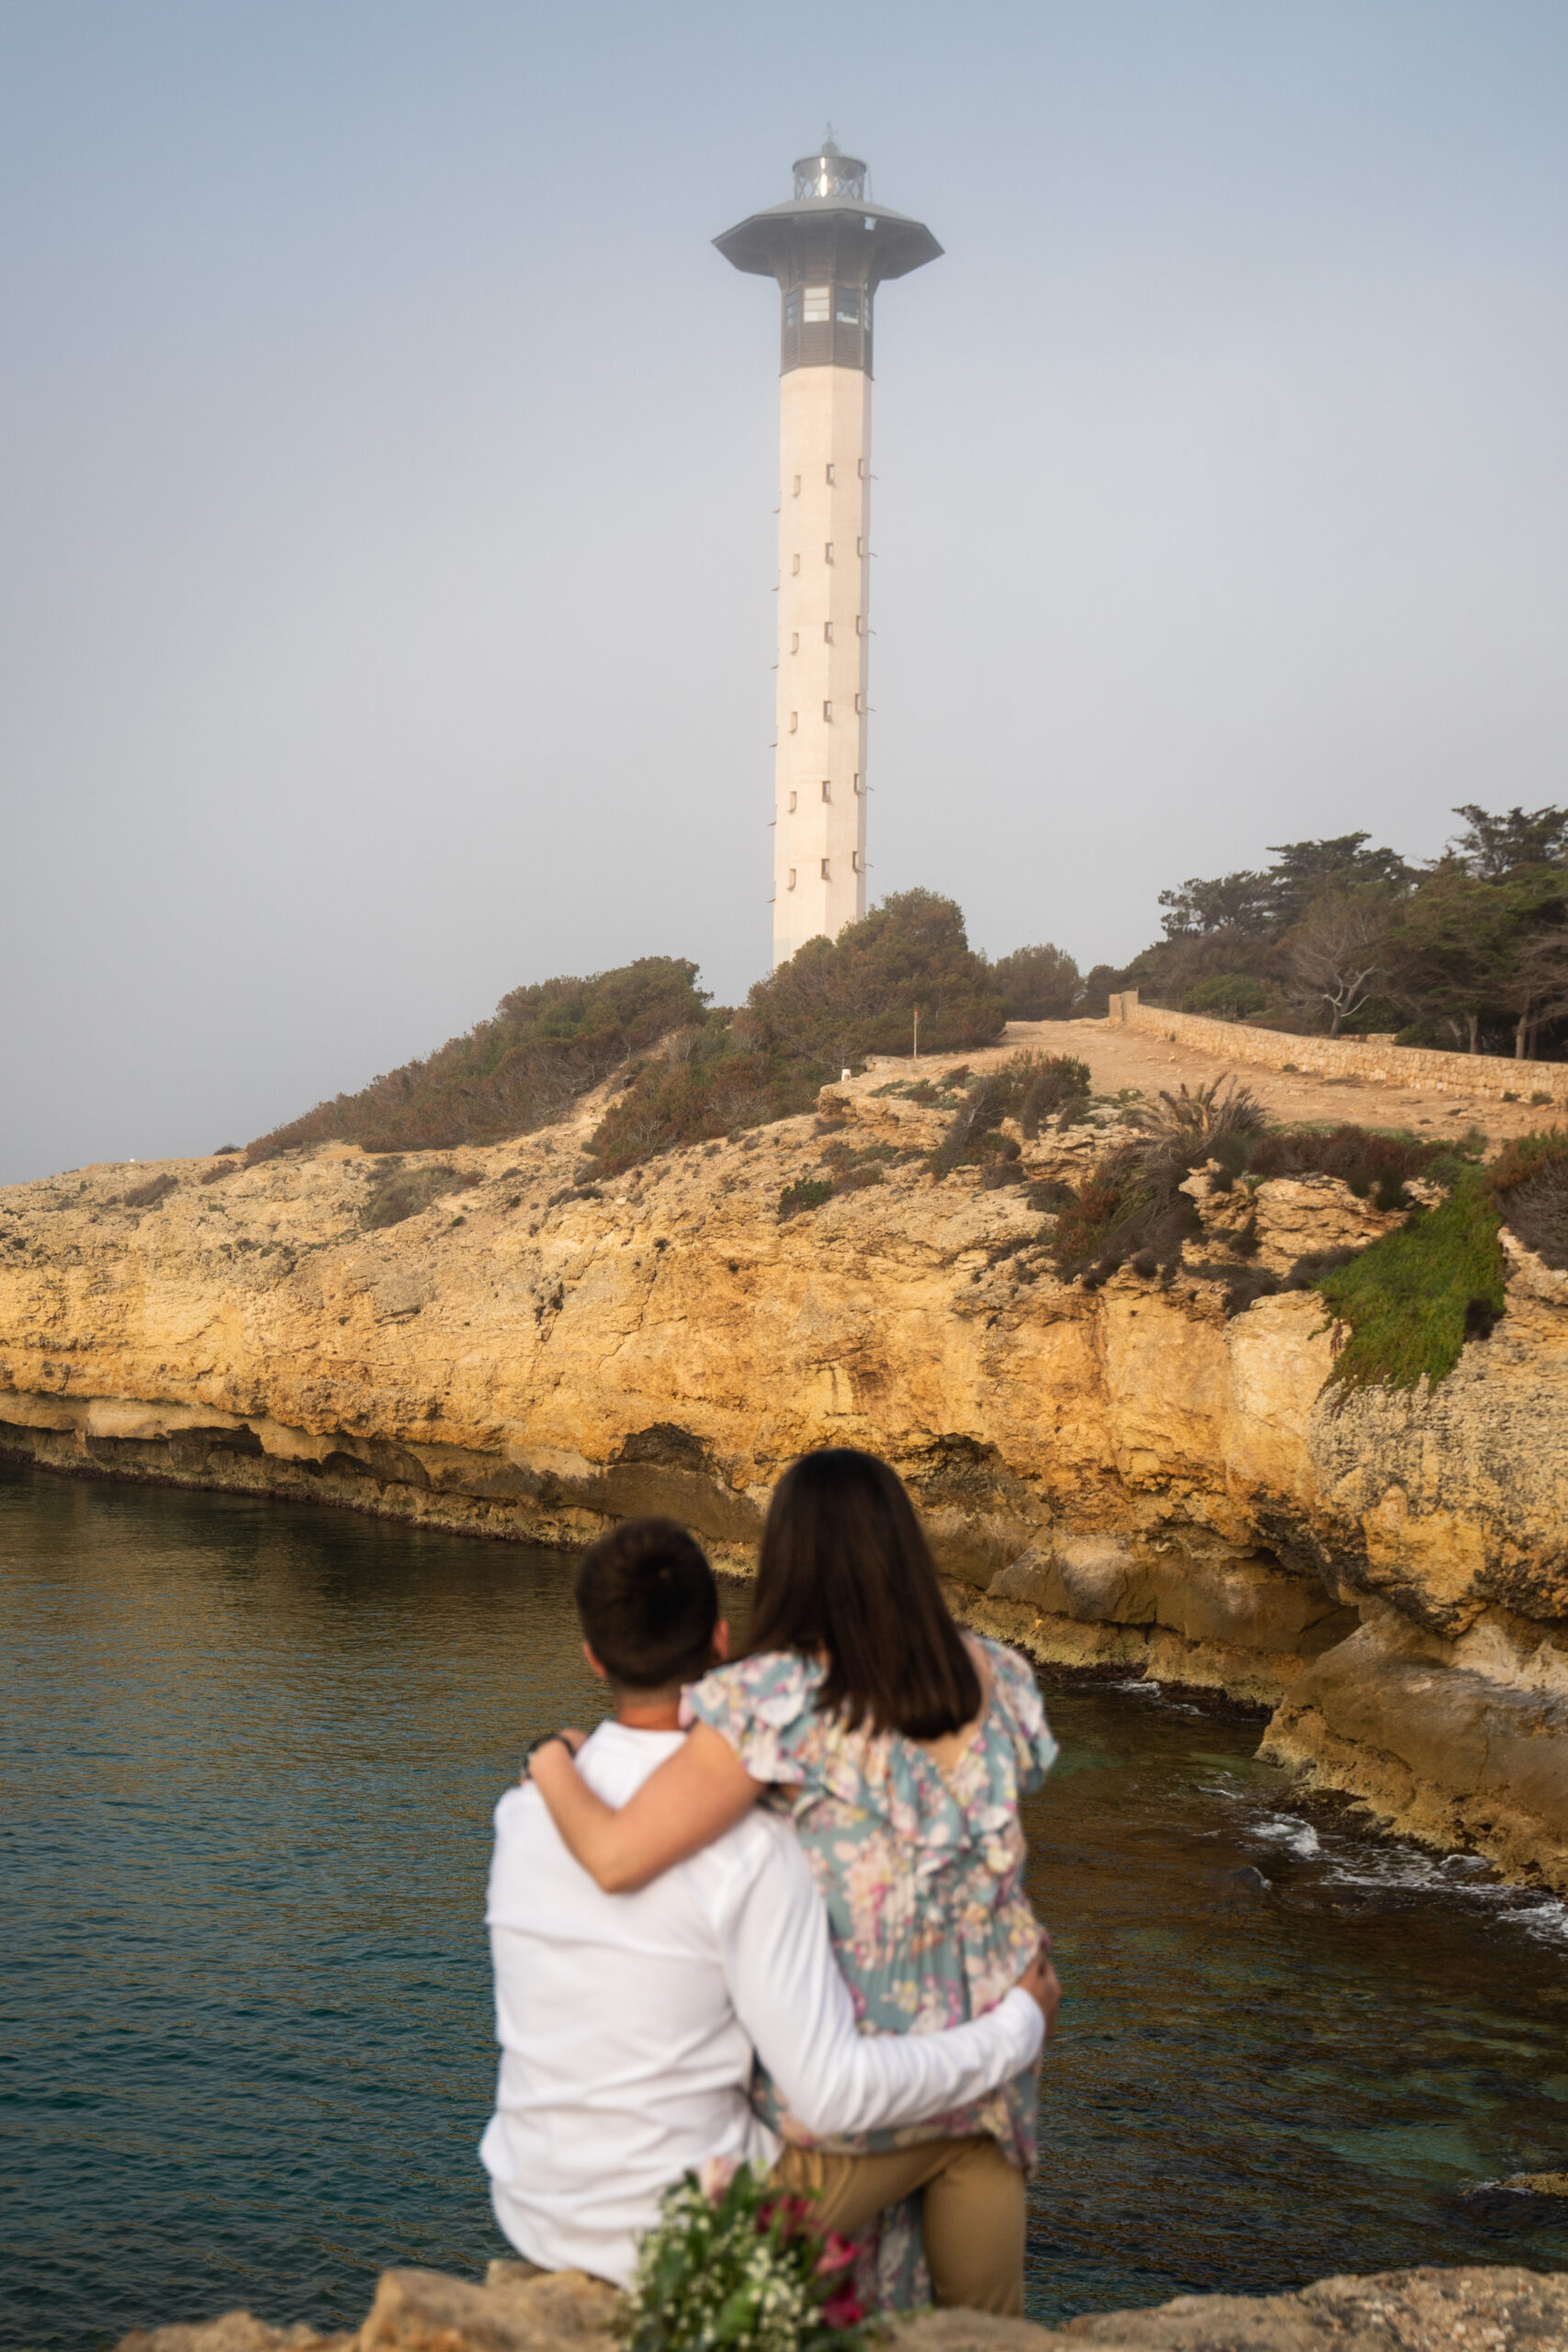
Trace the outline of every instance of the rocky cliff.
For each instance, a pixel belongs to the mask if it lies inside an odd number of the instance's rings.
[[[1515,1247],[1506,1317],[1434,1391],[1351,1390],[1329,1380],[1335,1340],[1316,1294],[1287,1291],[1227,1317],[1224,1284],[1187,1272],[1166,1283],[1126,1268],[1095,1289],[1057,1278],[1028,1190],[961,1167],[939,1182],[926,1162],[944,1122],[873,1074],[827,1092],[818,1114],[673,1154],[603,1188],[578,1181],[581,1145],[603,1108],[512,1145],[392,1159],[330,1144],[250,1168],[238,1159],[94,1168],[0,1193],[0,1443],[58,1467],[303,1495],[486,1534],[574,1545],[628,1510],[668,1510],[697,1527],[723,1563],[745,1566],[775,1476],[798,1451],[829,1442],[872,1447],[908,1480],[970,1616],[1043,1658],[1213,1686],[1272,1709],[1266,1751],[1437,1845],[1463,1845],[1568,1892],[1567,1282]],[[1263,1263],[1371,1238],[1388,1224],[1328,1177],[1263,1184],[1254,1204]],[[1023,1147],[1018,1167],[1037,1178],[1086,1171],[1105,1136],[1089,1124]],[[1234,1214],[1196,1182],[1206,1225]]]

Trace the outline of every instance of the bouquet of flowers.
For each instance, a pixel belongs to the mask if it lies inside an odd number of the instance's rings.
[[[866,2341],[865,2318],[850,2280],[856,2249],[836,2234],[813,2229],[808,2199],[770,2189],[764,2176],[726,2159],[711,2158],[664,2192],[659,2224],[641,2241],[637,2278],[624,2305],[618,2329],[630,2352],[858,2352]]]

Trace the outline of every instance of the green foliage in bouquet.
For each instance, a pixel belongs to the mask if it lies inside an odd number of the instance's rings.
[[[814,2228],[808,2199],[778,2191],[750,2166],[710,2158],[697,2173],[688,2172],[662,2197],[660,2223],[642,2239],[636,2280],[624,2304],[617,2330],[630,2352],[860,2352],[869,2335],[852,2284],[853,2246],[835,2234]]]

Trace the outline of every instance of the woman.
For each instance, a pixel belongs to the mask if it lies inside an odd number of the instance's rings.
[[[604,1889],[630,1892],[723,1833],[761,1796],[789,1811],[827,1905],[836,1953],[866,2030],[930,2031],[987,2009],[1026,1969],[1041,1936],[1021,1886],[1025,1848],[1018,1799],[1039,1785],[1055,1755],[1032,1673],[1012,1651],[958,1631],[942,1601],[932,1558],[906,1491],[888,1467],[863,1453],[835,1448],[802,1457],[779,1482],[764,1529],[746,1656],[712,1672],[686,1694],[690,1736],[617,1814],[592,1794],[558,1742],[537,1751],[529,1768],[568,1846]],[[923,2235],[937,2301],[1021,2312],[1025,2171],[1033,2164],[1037,2092],[1032,2072],[970,2111],[818,2152],[763,2086],[763,2110],[789,2143],[780,2169],[786,2185],[817,2190],[822,2222],[840,2228],[924,2188]],[[907,2234],[886,2233],[879,2299],[906,2305],[917,2297]]]

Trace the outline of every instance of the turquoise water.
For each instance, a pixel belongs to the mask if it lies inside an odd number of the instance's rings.
[[[0,1462],[0,1877],[5,1967],[0,1984],[0,2344],[89,2351],[132,2326],[248,2304],[268,2319],[354,2324],[387,2263],[473,2268],[499,2250],[474,2154],[493,2073],[481,1910],[491,1808],[533,1730],[596,1713],[559,1555],[412,1532],[328,1510],[59,1479]],[[1466,2259],[1568,2266],[1568,2209],[1480,2188],[1505,2173],[1568,2165],[1568,1926],[1559,1905],[1495,1889],[1483,1873],[1354,1834],[1336,1812],[1292,1809],[1277,1775],[1251,1762],[1257,1722],[1113,1689],[1052,1688],[1048,1700],[1065,1758],[1032,1813],[1037,1899],[1054,1927],[1068,2004],[1045,2077],[1031,2253],[1031,2307],[1043,2318],[1207,2289],[1275,2290],[1331,2270]]]

